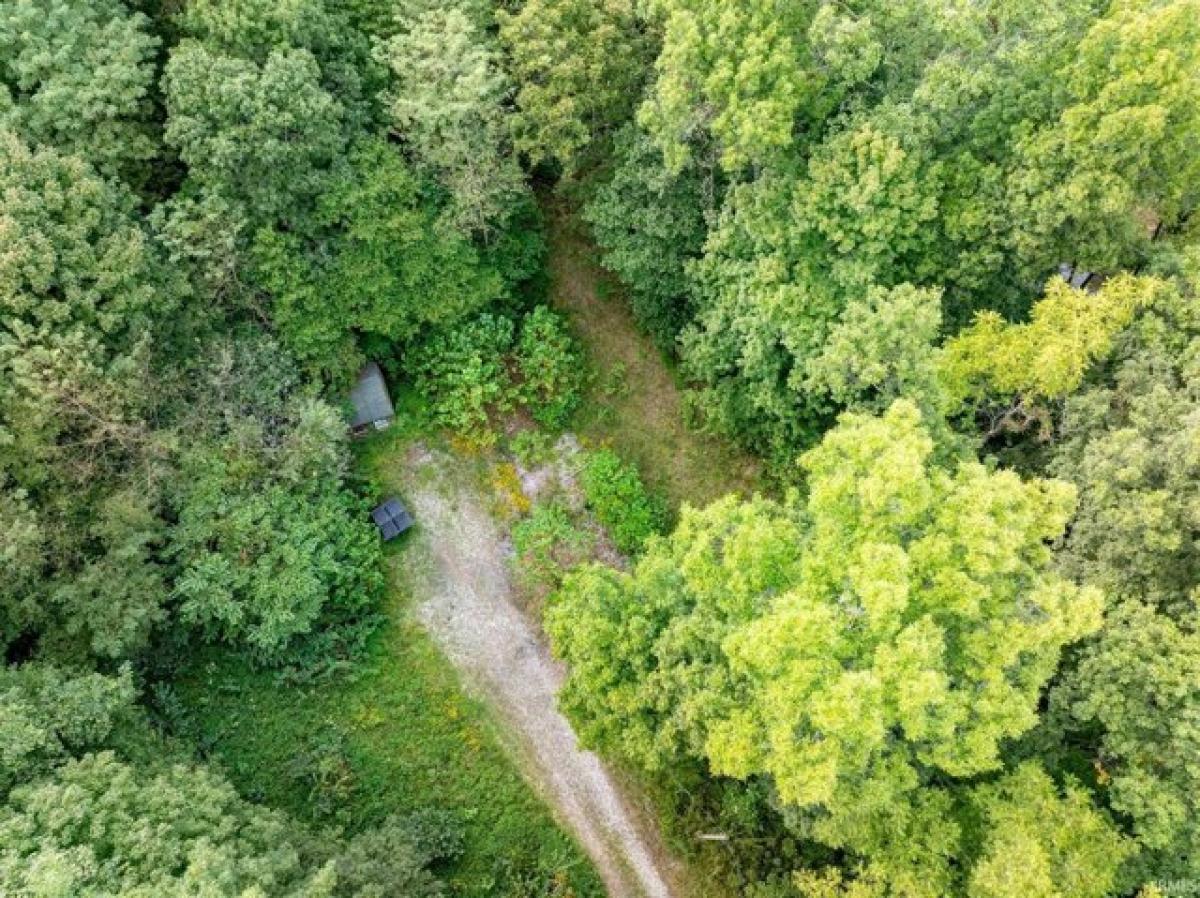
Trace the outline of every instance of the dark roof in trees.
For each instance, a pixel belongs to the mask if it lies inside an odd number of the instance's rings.
[[[375,508],[372,512],[372,517],[384,541],[391,540],[411,527],[414,522],[412,517],[403,504],[396,498],[390,498]]]
[[[351,393],[351,401],[354,411],[352,427],[360,427],[378,420],[391,419],[394,415],[394,409],[382,371],[377,363],[369,362],[360,372],[358,380]]]

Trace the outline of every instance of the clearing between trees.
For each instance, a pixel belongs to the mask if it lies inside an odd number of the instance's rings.
[[[648,486],[664,495],[676,509],[685,502],[699,507],[732,491],[747,496],[761,489],[761,462],[723,440],[696,432],[687,426],[683,399],[676,376],[650,338],[639,330],[618,283],[598,263],[601,254],[588,235],[586,225],[559,199],[542,203],[547,222],[552,305],[567,316],[586,353],[593,374],[572,426],[585,442],[614,446],[622,456],[637,464]]]
[[[683,894],[669,884],[681,872],[668,857],[646,811],[634,807],[597,756],[580,748],[570,725],[558,710],[555,697],[565,675],[562,665],[552,659],[536,627],[517,607],[511,589],[506,538],[489,511],[487,498],[464,476],[462,460],[417,445],[410,448],[401,465],[390,469],[420,523],[399,559],[414,595],[413,612],[466,679],[468,687],[483,695],[509,729],[507,740],[539,792],[583,846],[602,876],[611,898],[669,898]]]

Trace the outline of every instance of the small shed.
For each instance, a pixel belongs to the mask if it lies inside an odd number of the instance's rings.
[[[372,361],[363,367],[350,396],[353,412],[351,427],[352,434],[358,436],[373,430],[384,430],[392,423],[395,413],[385,379],[379,365]]]
[[[1097,292],[1103,285],[1107,279],[1105,275],[1081,269],[1070,263],[1060,263],[1059,268],[1059,275],[1069,283],[1071,287],[1093,293]]]
[[[372,512],[372,517],[384,541],[390,541],[413,526],[414,520],[404,505],[396,498],[390,498],[375,508]]]

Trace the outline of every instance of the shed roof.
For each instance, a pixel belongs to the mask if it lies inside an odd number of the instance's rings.
[[[352,427],[359,427],[383,419],[391,419],[394,415],[394,408],[381,369],[377,363],[370,362],[361,370],[356,384],[351,392],[351,402],[354,410]]]
[[[372,517],[384,540],[391,540],[411,527],[414,522],[410,514],[402,503],[397,498],[390,498],[375,508],[372,512]]]

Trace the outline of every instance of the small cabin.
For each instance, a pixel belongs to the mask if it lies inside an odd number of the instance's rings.
[[[353,410],[351,425],[351,433],[356,436],[361,436],[374,430],[383,430],[390,426],[395,416],[394,407],[382,372],[378,364],[373,361],[364,366],[351,393],[350,399]]]
[[[413,518],[404,505],[396,498],[390,498],[375,508],[372,512],[372,517],[384,541],[390,541],[413,526]]]

